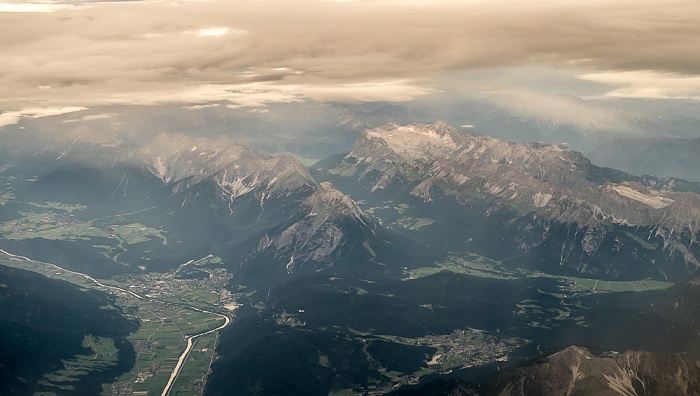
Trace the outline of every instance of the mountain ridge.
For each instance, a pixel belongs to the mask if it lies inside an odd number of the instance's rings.
[[[585,348],[571,346],[548,357],[544,362],[516,370],[514,377],[503,386],[500,395],[557,394],[639,395],[664,395],[693,394],[700,389],[700,367],[697,359],[683,353],[666,355],[632,350],[607,357],[597,357]]]
[[[676,179],[641,178],[608,168],[597,167],[581,154],[564,146],[538,143],[519,144],[460,131],[441,122],[430,124],[411,124],[403,127],[393,123],[365,131],[350,152],[335,161],[325,162],[317,170],[320,178],[334,182],[354,197],[380,206],[396,199],[408,204],[408,195],[428,203],[435,200],[456,202],[475,218],[482,209],[487,217],[497,213],[507,218],[505,226],[521,223],[523,230],[535,221],[544,234],[527,242],[521,235],[518,250],[525,251],[537,248],[549,238],[548,229],[555,225],[575,234],[574,241],[567,239],[562,246],[561,263],[565,261],[565,253],[572,250],[571,242],[580,245],[582,260],[575,265],[585,272],[589,261],[603,245],[615,245],[620,235],[613,235],[611,226],[633,234],[640,241],[662,240],[664,255],[680,257],[691,272],[700,267],[700,251],[697,247],[697,231],[700,227],[700,201],[699,186],[689,182],[677,183],[681,188],[675,192]],[[660,269],[656,276],[666,277],[667,269]]]

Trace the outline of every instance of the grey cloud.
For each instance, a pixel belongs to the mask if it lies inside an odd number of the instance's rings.
[[[700,58],[694,55],[700,43],[700,2],[682,0],[637,2],[627,1],[439,1],[402,3],[393,1],[332,2],[309,0],[248,0],[244,1],[160,2],[73,2],[82,6],[50,13],[0,13],[4,34],[0,35],[0,109],[14,110],[19,102],[34,106],[81,105],[125,102],[204,101],[199,86],[221,86],[211,90],[211,100],[231,99],[230,86],[254,85],[258,95],[254,103],[266,103],[264,92],[270,92],[269,100],[309,97],[322,100],[407,100],[432,88],[438,75],[467,69],[532,65],[597,72],[650,70],[691,75],[700,74]],[[226,35],[201,37],[195,32],[209,28],[229,28]]]

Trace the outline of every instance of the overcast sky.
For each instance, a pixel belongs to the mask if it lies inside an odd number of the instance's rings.
[[[534,0],[368,0],[346,1],[302,0],[181,0],[101,1],[73,0],[0,2],[0,125],[11,123],[20,117],[62,113],[107,104],[142,104],[177,103],[200,105],[227,99],[232,107],[260,107],[267,103],[312,99],[320,101],[403,101],[448,89],[475,96],[499,92],[526,92],[530,95],[560,93],[591,97],[700,98],[700,3],[696,0]]]

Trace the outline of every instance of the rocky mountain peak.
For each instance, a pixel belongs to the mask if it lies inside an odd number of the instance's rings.
[[[272,248],[277,256],[291,257],[287,268],[288,272],[293,272],[295,267],[308,261],[317,262],[324,260],[348,242],[348,232],[353,232],[359,230],[363,232],[374,233],[375,225],[350,197],[345,195],[328,182],[322,182],[314,193],[301,203],[296,220],[286,227],[277,235],[273,237],[266,235],[260,243],[257,249],[258,253]]]
[[[525,209],[549,210],[550,214],[568,223],[575,222],[585,225],[597,224],[598,215],[616,222],[637,226],[660,225],[667,229],[699,229],[700,215],[695,208],[700,199],[698,194],[655,189],[635,181],[633,175],[626,175],[630,182],[606,181],[606,170],[595,166],[582,154],[565,146],[539,143],[520,144],[459,131],[441,122],[432,124],[413,124],[405,126],[390,124],[367,131],[346,158],[355,160],[362,168],[361,175],[374,171],[380,174],[373,189],[384,188],[394,179],[402,179],[402,183],[414,186],[413,195],[430,200],[429,189],[438,186],[450,195],[478,194],[499,197],[518,210]],[[568,201],[567,210],[551,210],[562,200]]]
[[[574,345],[572,345],[550,356],[548,360],[554,362],[558,362],[564,360],[569,361],[578,362],[582,360],[587,360],[593,358],[594,356],[590,351],[584,348]]]
[[[402,126],[395,123],[386,124],[377,128],[366,130],[350,154],[364,162],[381,161],[388,163],[405,162],[414,163],[448,155],[458,147],[455,141],[457,130],[441,122],[440,122],[433,124],[413,124]]]
[[[498,394],[507,395],[546,394],[646,395],[667,394],[692,394],[699,388],[698,377],[699,365],[696,359],[686,354],[677,354],[665,355],[642,351],[630,351],[605,357],[595,356],[585,349],[573,346],[550,356],[545,362],[531,366],[518,369],[515,374],[501,385],[502,391]]]
[[[519,144],[485,136],[474,135],[457,129],[439,121],[432,124],[413,124],[402,126],[393,123],[367,130],[357,141],[353,149],[346,157],[349,162],[353,162],[362,168],[362,176],[372,172],[380,175],[373,189],[383,189],[395,179],[411,183],[405,179],[418,177],[430,180],[430,186],[435,179],[447,180],[455,188],[480,180],[487,184],[489,190],[497,191],[511,190],[511,196],[524,188],[532,195],[551,194],[553,190],[594,186],[588,174],[591,164],[583,155],[564,146],[537,143]],[[538,200],[534,206],[541,206],[542,201]]]
[[[217,139],[194,138],[179,134],[161,134],[142,150],[142,160],[155,175],[167,183],[184,182],[186,187],[196,184],[206,179],[215,181],[222,190],[222,195],[231,201],[236,197],[255,191],[259,193],[261,201],[270,196],[285,196],[302,188],[313,188],[317,185],[306,168],[290,155],[273,156],[232,142],[223,136]]]
[[[329,182],[322,182],[314,193],[301,204],[309,216],[331,218],[346,218],[357,219],[363,222],[368,218],[352,199],[338,190]]]
[[[325,224],[333,224],[335,227],[341,223],[353,223],[367,229],[374,230],[374,224],[369,218],[350,197],[344,194],[333,186],[330,182],[322,182],[313,194],[303,201],[300,207],[300,212],[303,216],[302,221],[308,223],[311,229],[317,230]]]
[[[378,128],[366,130],[354,147],[329,173],[337,183],[358,183],[362,195],[381,191],[377,198],[390,196],[402,200],[401,196],[409,194],[426,202],[444,198],[470,208],[474,202],[488,215],[498,213],[527,222],[537,218],[546,223],[572,226],[584,235],[579,243],[585,257],[580,271],[587,270],[588,262],[605,243],[617,244],[613,229],[618,226],[633,228],[639,233],[637,241],[649,241],[660,237],[663,241],[663,249],[669,257],[680,258],[692,267],[700,267],[700,258],[696,244],[700,227],[700,194],[696,193],[700,187],[687,182],[661,181],[655,178],[642,178],[594,165],[582,154],[565,146],[539,143],[515,143],[460,131],[442,123],[399,125],[391,123]],[[526,243],[518,241],[518,249],[529,251],[548,238],[550,226],[544,226],[543,233]],[[563,246],[560,262],[567,260],[569,247]]]

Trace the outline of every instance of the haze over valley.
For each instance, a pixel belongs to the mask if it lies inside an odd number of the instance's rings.
[[[470,1],[261,1],[33,1],[0,3],[0,21],[7,31],[0,43],[0,293],[0,387],[11,395],[514,395],[537,394],[644,395],[700,393],[700,110],[697,59],[689,55],[699,40],[696,3],[682,1],[637,3]]]

